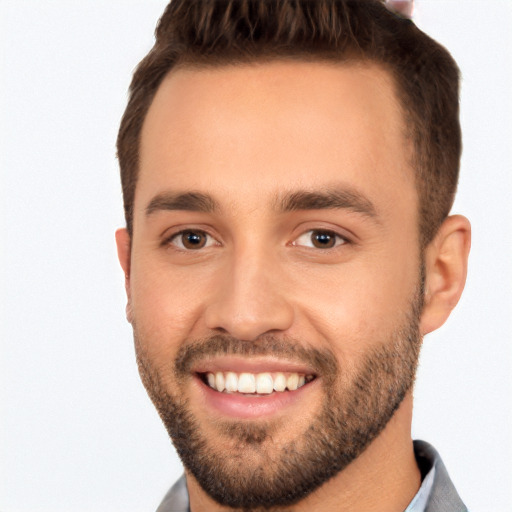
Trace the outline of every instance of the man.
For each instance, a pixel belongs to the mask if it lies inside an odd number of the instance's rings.
[[[132,324],[140,374],[184,464],[185,476],[170,491],[158,511],[283,510],[306,511],[466,511],[436,451],[428,443],[411,441],[412,391],[422,337],[444,323],[463,291],[470,243],[470,223],[462,216],[449,216],[457,182],[461,147],[458,113],[458,68],[447,51],[379,0],[260,1],[252,0],[171,1],[159,23],[154,48],[136,69],[117,141],[127,226],[116,234],[120,262],[126,275],[127,317]]]

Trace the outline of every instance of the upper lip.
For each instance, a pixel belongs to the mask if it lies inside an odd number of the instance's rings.
[[[251,373],[255,374],[269,372],[297,373],[307,375],[315,375],[315,371],[307,364],[265,356],[252,358],[236,356],[215,356],[210,359],[204,359],[193,365],[191,369],[193,373],[210,373],[222,372]]]

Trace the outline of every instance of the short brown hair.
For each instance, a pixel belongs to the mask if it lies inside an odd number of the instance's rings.
[[[131,83],[128,105],[122,119],[117,141],[127,229],[131,235],[133,228],[133,205],[138,172],[140,136],[146,114],[160,84],[169,71],[179,65],[204,66],[217,66],[279,59],[324,60],[339,62],[358,60],[374,62],[384,67],[394,79],[414,151],[413,162],[419,199],[419,227],[422,244],[426,245],[433,237],[451,209],[457,185],[462,144],[459,117],[459,69],[448,51],[416,27],[413,22],[389,11],[381,0],[171,0],[157,26],[155,45],[137,67]]]

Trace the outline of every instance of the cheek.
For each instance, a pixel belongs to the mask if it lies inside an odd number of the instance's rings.
[[[192,336],[204,309],[204,299],[207,294],[205,290],[206,281],[203,275],[180,269],[171,269],[158,263],[149,264],[147,259],[143,265],[138,265],[136,259],[132,265],[131,284],[131,303],[134,319],[140,340],[149,354],[157,353],[161,356],[172,357],[184,340]]]
[[[400,264],[391,258],[385,266],[382,261],[368,262],[359,262],[338,267],[311,269],[302,278],[300,301],[297,308],[305,315],[305,322],[326,341],[342,360],[357,358],[361,352],[375,345],[387,342],[394,331],[404,322],[404,318],[410,312],[411,304],[419,282],[419,268],[413,257],[410,261],[404,261]]]

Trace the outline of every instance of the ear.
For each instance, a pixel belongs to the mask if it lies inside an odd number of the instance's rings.
[[[115,235],[117,248],[118,258],[121,266],[125,275],[125,287],[127,298],[126,315],[128,322],[132,323],[133,316],[131,304],[130,277],[131,247],[131,238],[126,228],[121,228],[116,231]]]
[[[425,301],[420,323],[420,329],[423,336],[443,325],[460,298],[466,281],[468,257],[471,243],[471,228],[468,219],[458,214],[447,218],[441,226],[435,238],[427,247],[425,251],[425,269],[426,273],[425,286]]]

